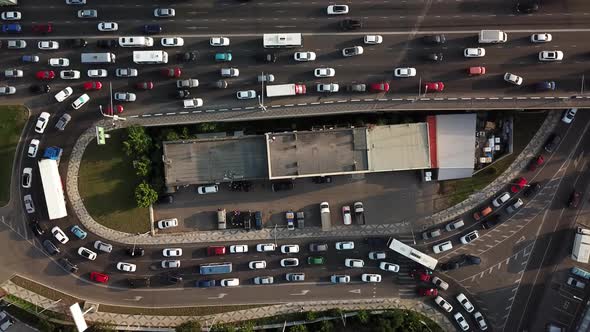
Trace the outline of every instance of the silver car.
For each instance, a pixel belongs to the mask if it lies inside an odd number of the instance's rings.
[[[124,92],[118,92],[114,94],[114,99],[118,101],[132,102],[136,100],[136,96],[134,93]]]
[[[64,131],[67,125],[71,120],[71,116],[68,114],[66,113],[62,115],[58,121],[55,126],[56,129],[60,131]]]
[[[94,242],[94,248],[100,251],[107,252],[105,253],[109,253],[112,251],[113,247],[112,245],[98,240]]]
[[[138,70],[133,68],[117,68],[115,72],[115,75],[118,77],[134,77],[138,76]]]
[[[78,18],[97,18],[97,10],[91,9],[85,9],[83,10],[79,10],[77,14]]]

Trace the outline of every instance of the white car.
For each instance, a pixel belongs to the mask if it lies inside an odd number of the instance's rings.
[[[160,229],[165,229],[169,228],[176,227],[178,226],[178,222],[177,218],[172,218],[170,219],[165,219],[158,221],[157,226]]]
[[[367,44],[371,45],[380,44],[383,42],[383,37],[380,35],[367,35],[365,36],[364,37],[364,43]]]
[[[134,68],[117,68],[115,71],[115,75],[118,77],[134,77],[138,76],[138,70]]]
[[[260,261],[253,261],[249,262],[249,268],[254,270],[257,269],[262,269],[266,268],[266,261],[262,261],[264,260]]]
[[[400,68],[396,68],[394,71],[394,76],[403,78],[412,77],[416,76],[416,69],[411,67],[402,67]]]
[[[248,245],[231,245],[229,248],[230,253],[247,253],[249,248],[248,249]]]
[[[461,293],[455,297],[457,300],[465,310],[469,313],[473,312],[474,311],[474,307],[472,304],[463,293]]]
[[[569,124],[573,121],[578,109],[576,108],[571,108],[573,109],[566,110],[562,118],[562,122]]]
[[[30,195],[25,195],[23,198],[26,211],[30,214],[35,212],[35,210],[33,200],[31,195],[29,194]]]
[[[447,312],[452,312],[453,308],[454,307],[440,296],[437,296],[434,300],[436,304],[440,306],[441,308]]]
[[[487,330],[488,327],[486,322],[481,313],[481,312],[478,311],[473,314],[474,318],[479,326],[480,330],[484,331]]]
[[[8,11],[6,12],[2,12],[2,14],[0,16],[2,20],[11,21],[16,20],[20,20],[22,17],[21,13],[17,11]]]
[[[451,241],[447,241],[440,243],[433,246],[433,252],[436,254],[446,251],[447,251],[453,248],[452,243]]]
[[[368,255],[369,259],[374,260],[379,260],[386,259],[387,255],[385,252],[381,251],[370,251]]]
[[[449,284],[438,277],[436,276],[431,279],[432,283],[438,287],[444,290],[446,290],[449,288]]]
[[[106,69],[91,69],[87,71],[87,76],[92,78],[96,78],[107,77],[108,75],[108,73]]]
[[[341,242],[336,242],[335,246],[336,250],[350,250],[354,249],[354,242],[352,241],[345,241]]]
[[[256,250],[259,252],[266,252],[275,251],[276,249],[276,247],[274,243],[268,243],[264,244],[259,244],[256,246]]]
[[[349,9],[348,5],[329,5],[327,8],[327,14],[330,15],[340,15],[347,14],[349,13]]]
[[[184,45],[184,39],[180,37],[169,37],[167,38],[162,38],[161,41],[161,45],[164,47],[180,47]]]
[[[218,185],[213,184],[211,185],[199,186],[197,189],[197,193],[200,194],[205,194],[216,193],[219,191],[218,186]]]
[[[108,253],[112,252],[113,246],[110,244],[97,240],[94,244],[94,248],[100,251],[102,251]]]
[[[221,68],[220,73],[222,77],[238,77],[239,75],[239,69],[235,68]]]
[[[464,332],[465,331],[469,330],[469,325],[466,321],[463,316],[460,312],[456,312],[458,313],[455,313],[453,317],[454,317],[458,324]]]
[[[38,139],[32,139],[28,147],[27,151],[27,155],[32,158],[35,158],[37,154],[40,142]]]
[[[316,89],[317,87],[317,92],[334,93],[339,91],[339,84],[335,83],[328,83],[326,84],[317,84]]]
[[[252,280],[255,282],[253,283],[258,285],[269,284],[273,284],[274,282],[274,278],[271,276],[266,276],[264,277],[256,277]]]
[[[59,43],[56,41],[39,41],[38,44],[38,48],[42,50],[54,50],[59,49]]]
[[[82,5],[86,4],[86,0],[67,0],[64,2],[68,5]]]
[[[399,272],[400,268],[399,265],[391,263],[385,262],[380,262],[379,267],[382,270],[390,272]]]
[[[154,10],[154,16],[160,18],[174,17],[175,15],[175,9],[171,8],[158,8]]]
[[[84,247],[80,247],[78,250],[78,254],[81,256],[86,258],[90,260],[95,260],[97,256],[98,255],[94,252]]]
[[[135,272],[136,270],[136,265],[134,264],[123,262],[118,262],[116,266],[117,269],[124,272]]]
[[[324,77],[334,77],[335,75],[335,69],[331,68],[316,68],[314,71],[314,76],[319,78]]]
[[[66,244],[69,240],[69,239],[65,233],[57,226],[54,226],[51,231],[52,234],[59,243]]]
[[[470,58],[483,57],[484,57],[486,53],[484,48],[468,48],[464,49],[464,57]]]
[[[478,238],[479,238],[479,234],[477,230],[475,230],[466,234],[460,238],[461,243],[463,244],[467,244],[473,241]]]
[[[97,27],[99,31],[106,32],[117,31],[118,29],[118,23],[114,22],[101,22],[99,23],[98,23]]]
[[[492,202],[493,206],[497,208],[508,201],[511,197],[509,193],[508,192],[504,192],[493,200]]]
[[[240,283],[238,278],[231,278],[227,279],[222,279],[220,282],[221,287],[232,287],[239,286]]]
[[[352,47],[348,47],[343,49],[342,51],[342,55],[345,57],[350,57],[360,55],[364,53],[364,50],[362,46],[354,46]]]
[[[0,87],[0,95],[8,95],[15,94],[16,92],[16,87],[12,86],[2,86],[4,87]]]
[[[23,169],[22,176],[22,184],[23,188],[29,188],[31,187],[32,177],[32,169],[31,167],[27,167]]]
[[[294,53],[294,60],[297,61],[303,62],[310,61],[314,61],[316,58],[316,53],[314,52],[298,52]]]
[[[116,92],[114,96],[114,99],[118,101],[120,101],[131,102],[136,101],[136,97],[135,93],[125,92]]]
[[[7,44],[7,48],[10,49],[21,49],[26,48],[27,44],[25,40],[8,40]]]
[[[543,51],[539,52],[539,61],[559,61],[563,60],[564,55],[562,51],[556,50],[552,51]]]
[[[350,281],[350,276],[346,275],[332,275],[330,279],[332,283],[349,283]]]
[[[230,44],[230,39],[225,37],[211,37],[210,40],[210,45],[213,46],[217,47],[224,46],[229,46]]]
[[[80,79],[80,71],[76,70],[63,70],[61,71],[60,72],[60,78],[66,80]]]
[[[548,33],[541,33],[539,34],[535,34],[531,35],[531,39],[530,37],[531,42],[536,43],[544,43],[552,41],[552,35]]]
[[[286,259],[281,259],[280,264],[283,267],[294,267],[299,265],[299,259],[297,258],[284,258]]]
[[[366,273],[361,275],[361,280],[364,282],[371,282],[378,283],[382,281],[381,275],[377,274],[368,274]]]
[[[162,253],[164,257],[177,257],[182,256],[183,251],[182,250],[181,248],[166,248],[162,250]]]
[[[505,73],[504,77],[504,81],[518,86],[522,85],[523,81],[523,78],[519,76],[515,75],[511,73]]]
[[[348,258],[346,259],[345,260],[345,266],[351,268],[363,268],[364,266],[364,261],[361,259],[352,259]]]
[[[179,268],[180,266],[180,260],[165,260],[161,262],[161,267],[164,268]]]
[[[55,98],[58,102],[62,102],[73,94],[73,90],[71,87],[67,87],[65,88],[59,92],[54,96]]]
[[[35,127],[35,132],[36,132],[40,134],[44,134],[43,133],[48,123],[49,117],[50,119],[50,114],[47,112],[42,112],[38,118]]]
[[[282,253],[287,254],[299,253],[299,245],[282,245],[280,249]]]
[[[70,65],[70,62],[68,58],[50,58],[48,62],[50,66],[55,67],[66,67]]]
[[[242,100],[249,99],[253,99],[257,97],[256,91],[254,90],[248,90],[244,91],[238,91],[236,94],[237,99]]]

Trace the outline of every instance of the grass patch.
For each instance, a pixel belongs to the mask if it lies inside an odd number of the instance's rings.
[[[0,164],[0,206],[6,205],[10,199],[10,184],[14,159],[16,148],[20,138],[21,133],[27,120],[27,110],[22,106],[0,106],[0,160],[3,160]]]
[[[100,304],[100,312],[105,312],[125,314],[150,315],[177,316],[200,316],[223,313],[255,308],[269,306],[264,304],[254,305],[239,305],[217,306],[187,307],[159,308],[151,308],[127,307],[106,305]]]
[[[138,208],[134,196],[134,189],[141,181],[132,166],[132,160],[125,155],[121,146],[125,136],[124,130],[117,130],[109,133],[111,137],[107,140],[107,144],[99,146],[94,142],[90,143],[84,153],[80,168],[78,183],[80,194],[89,213],[97,222],[111,229],[129,233],[144,233],[150,230],[149,219],[149,212],[147,208]]]

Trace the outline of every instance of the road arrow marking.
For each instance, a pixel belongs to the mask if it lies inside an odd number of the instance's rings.
[[[302,290],[301,293],[290,294],[290,295],[295,296],[305,295],[309,292],[311,291],[309,290]]]
[[[135,296],[134,298],[128,299],[124,299],[127,301],[139,301],[144,297],[140,296]]]
[[[348,292],[360,294],[361,293],[361,289],[352,289],[354,290],[351,290]]]
[[[208,299],[220,299],[226,296],[228,294],[224,293],[220,293],[217,297],[208,297]]]
[[[522,237],[518,239],[515,243],[516,244],[517,244],[525,240],[525,238],[523,235]]]

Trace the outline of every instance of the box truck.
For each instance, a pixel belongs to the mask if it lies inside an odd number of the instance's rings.
[[[303,84],[282,84],[278,85],[266,85],[266,93],[267,97],[290,96],[302,94],[306,94],[306,86]]]

